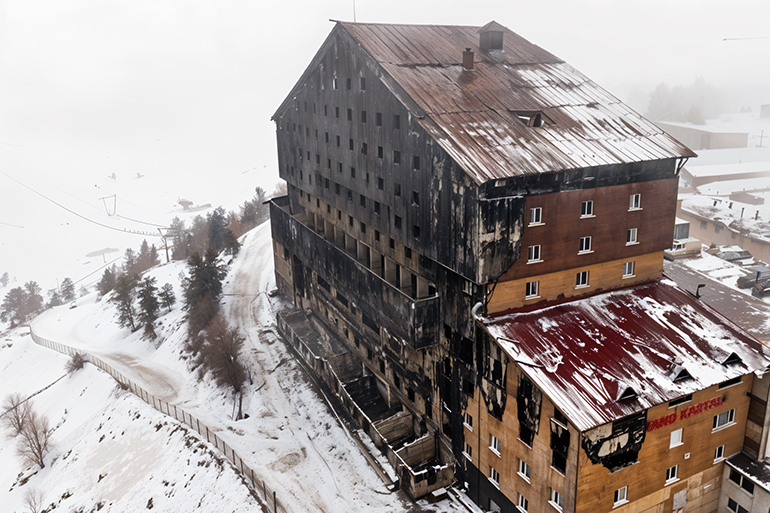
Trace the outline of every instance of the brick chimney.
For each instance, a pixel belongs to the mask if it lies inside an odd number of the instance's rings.
[[[474,53],[470,48],[466,48],[463,54],[463,69],[467,71],[474,70]]]

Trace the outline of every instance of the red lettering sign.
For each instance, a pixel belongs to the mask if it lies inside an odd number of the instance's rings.
[[[702,413],[713,408],[719,407],[724,404],[724,398],[720,396],[695,404],[683,409],[679,412],[678,420],[684,420],[688,418]],[[677,415],[675,412],[648,422],[646,428],[647,432],[653,431],[672,424],[677,421]]]

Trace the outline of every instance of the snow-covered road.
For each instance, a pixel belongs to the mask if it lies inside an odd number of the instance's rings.
[[[183,313],[177,308],[163,318],[164,340],[158,348],[114,324],[114,308],[104,302],[86,302],[71,310],[64,308],[53,309],[35,320],[34,329],[40,336],[80,348],[100,357],[157,396],[183,407],[212,427],[277,494],[279,501],[290,512],[322,511],[327,512],[378,512],[444,510],[452,505],[413,505],[400,493],[390,492],[342,425],[277,334],[275,318],[267,292],[274,284],[270,223],[265,223],[242,238],[243,247],[235,260],[226,280],[223,308],[231,324],[237,326],[246,339],[243,352],[252,374],[244,395],[244,409],[250,418],[236,422],[229,420],[233,404],[231,394],[215,387],[205,376],[200,383],[196,372],[189,369],[189,363],[180,359],[184,346]],[[148,274],[157,275],[159,283],[173,279],[182,268],[178,263],[154,269]]]

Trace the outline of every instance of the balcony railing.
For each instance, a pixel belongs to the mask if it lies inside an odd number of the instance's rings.
[[[414,299],[400,290],[358,261],[346,251],[340,248],[291,215],[286,208],[288,203],[285,198],[276,198],[270,203],[272,235],[274,239],[292,252],[308,268],[314,271],[348,298],[354,301],[357,308],[392,335],[403,340],[414,348],[426,347],[437,342],[440,313],[439,297],[435,295],[421,299]]]

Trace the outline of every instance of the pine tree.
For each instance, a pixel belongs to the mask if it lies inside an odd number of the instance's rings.
[[[187,259],[190,255],[189,247],[187,243],[187,231],[185,227],[184,222],[177,217],[172,219],[172,220],[166,232],[166,237],[171,240],[171,245],[172,249],[171,256],[173,260],[182,260]]]
[[[60,295],[63,302],[69,302],[75,300],[76,296],[75,290],[75,286],[72,280],[68,277],[62,281],[60,288]]]
[[[135,319],[136,315],[133,304],[135,294],[136,282],[134,278],[126,274],[121,273],[116,280],[113,295],[109,301],[116,304],[118,321],[119,326],[129,328],[132,332],[136,331]]]
[[[29,281],[24,286],[26,294],[26,303],[27,315],[37,312],[43,308],[43,298],[41,295],[42,290],[36,281]]]
[[[225,266],[219,263],[217,253],[210,247],[206,252],[205,257],[201,257],[199,253],[194,253],[188,261],[189,277],[183,280],[185,308],[188,312],[188,319],[191,333],[195,335],[207,326],[210,321],[219,310],[219,301],[222,291],[222,283],[227,271]]]
[[[63,304],[62,296],[60,294],[56,289],[52,289],[48,291],[48,295],[49,299],[47,305],[46,303],[47,308],[52,308]]]
[[[144,239],[140,247],[140,249],[136,259],[137,261],[137,268],[138,274],[148,269],[152,266],[151,261],[150,250],[149,245],[146,239]]]
[[[169,283],[164,284],[159,293],[159,298],[161,302],[162,306],[167,308],[170,313],[172,305],[177,301],[175,295],[173,291],[173,286]]]
[[[116,281],[116,270],[114,264],[111,268],[107,268],[104,272],[102,277],[96,286],[100,297],[105,295],[114,289]]]
[[[207,238],[208,247],[212,248],[217,251],[219,251],[223,248],[226,229],[227,229],[226,214],[225,210],[221,206],[218,207],[207,216],[208,231]]]
[[[158,316],[159,306],[158,293],[156,285],[156,279],[152,277],[146,276],[139,286],[138,295],[140,308],[138,316],[141,324],[144,328],[144,336],[152,340],[156,338],[154,323]]]
[[[27,301],[26,292],[20,287],[15,287],[8,292],[3,299],[2,305],[0,305],[0,319],[4,322],[10,322],[10,326],[13,327],[25,321],[27,313],[26,306]]]
[[[224,242],[223,244],[225,252],[230,255],[235,255],[238,253],[241,246],[232,230],[228,229],[225,233]]]
[[[138,259],[136,252],[132,248],[127,248],[124,255],[123,269],[125,274],[129,275],[133,278],[137,278],[141,271],[139,270]]]
[[[160,260],[159,258],[158,251],[155,245],[154,244],[150,246],[149,261],[149,267],[153,267],[160,264]]]

